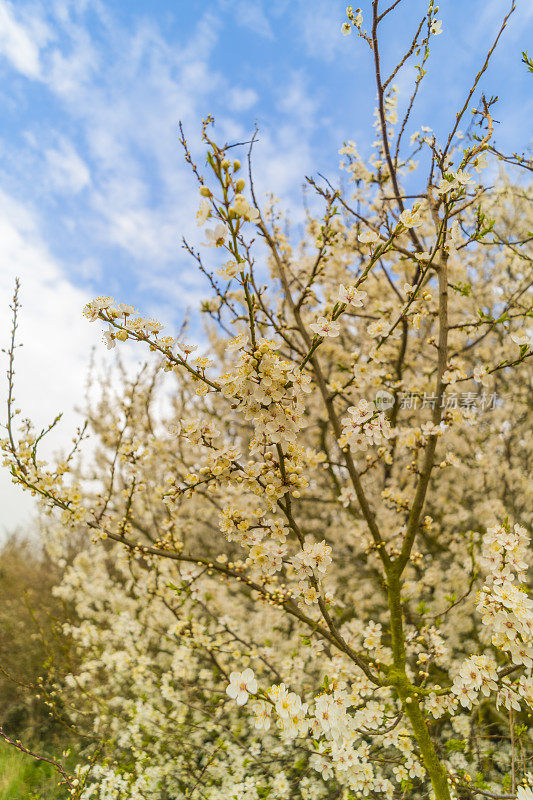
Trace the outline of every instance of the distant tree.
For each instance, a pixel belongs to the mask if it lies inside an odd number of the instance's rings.
[[[52,733],[56,725],[46,704],[46,696],[54,684],[66,671],[66,641],[61,634],[66,615],[66,604],[53,594],[54,585],[60,582],[61,572],[58,566],[42,549],[41,543],[13,534],[0,546],[0,725],[8,734],[25,734],[33,740]]]

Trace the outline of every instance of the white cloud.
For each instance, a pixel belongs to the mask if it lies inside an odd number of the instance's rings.
[[[180,285],[193,289],[194,269],[180,249],[181,234],[194,241],[198,237],[189,197],[195,193],[194,184],[177,140],[177,122],[183,120],[194,156],[202,164],[204,147],[198,141],[199,121],[222,101],[223,114],[217,115],[216,137],[230,141],[246,140],[251,131],[234,120],[233,114],[248,111],[259,99],[257,91],[243,84],[233,88],[221,72],[213,69],[209,62],[221,30],[220,21],[210,12],[199,19],[183,47],[167,40],[157,25],[145,19],[136,23],[133,30],[122,28],[104,6],[96,2],[91,10],[99,19],[99,37],[91,38],[81,4],[56,3],[44,19],[56,36],[42,55],[42,80],[63,104],[69,125],[69,141],[62,136],[59,145],[50,142],[45,150],[48,177],[59,192],[75,194],[86,188],[86,210],[75,226],[98,246],[117,246],[131,257],[131,269],[142,284],[160,290],[168,281],[169,268],[181,265]],[[282,114],[278,132],[275,125],[268,125],[270,146],[258,152],[258,159],[268,151],[266,168],[272,190],[281,195],[299,186],[303,173],[296,174],[303,164],[309,165],[308,132],[313,127],[316,109],[301,77],[294,73],[280,92],[275,116]],[[261,3],[246,12],[240,3],[230,3],[242,24],[259,26],[263,35],[268,35]],[[38,133],[34,134],[34,153],[43,147]],[[286,126],[289,122],[297,127],[293,136]],[[66,219],[64,229],[74,221]]]
[[[270,39],[274,39],[274,33],[263,7],[261,0],[220,0],[220,4],[223,9],[231,9],[234,14],[236,20],[239,24],[264,37]]]
[[[258,102],[258,94],[253,89],[247,88],[232,88],[229,93],[229,105],[232,110],[237,111],[244,111],[248,110]]]
[[[486,40],[487,49],[491,44],[509,10],[510,4],[507,0],[484,0],[479,6],[474,31],[479,42]],[[503,43],[513,41],[520,37],[533,17],[533,5],[530,3],[518,4],[509,21],[503,35]]]
[[[331,61],[338,58],[349,50],[353,58],[354,52],[352,37],[343,37],[341,33],[341,24],[346,16],[342,12],[337,16],[331,0],[310,0],[306,2],[297,4],[298,12],[295,16],[295,22],[302,37],[307,50],[310,55],[324,61]]]
[[[280,95],[278,103],[278,107],[283,113],[283,117],[292,116],[294,119],[294,124],[304,129],[312,127],[316,124],[316,114],[318,110],[318,103],[316,100],[317,92],[312,93],[308,91],[305,84],[305,80],[301,72],[294,72],[287,77],[287,81]]]
[[[41,71],[39,45],[32,36],[32,31],[15,18],[14,11],[10,2],[0,2],[0,51],[13,65],[17,70],[27,77],[38,78]]]
[[[238,4],[236,10],[237,16],[241,24],[242,24],[261,35],[272,39],[274,36],[272,29],[261,5],[257,4],[253,5],[247,0],[242,0]]]
[[[46,82],[59,95],[85,143],[84,162],[90,166],[92,186],[88,196],[87,223],[101,244],[117,245],[133,257],[132,268],[143,276],[148,261],[152,278],[176,261],[179,251],[179,237],[184,223],[189,231],[195,210],[183,213],[193,185],[177,139],[177,122],[182,119],[190,131],[210,109],[208,97],[225,88],[221,75],[211,70],[208,61],[216,41],[215,26],[210,14],[201,18],[182,49],[169,43],[153,23],[140,22],[132,32],[123,29],[105,14],[100,21],[107,29],[106,38],[113,46],[111,50],[88,40],[84,18],[61,20],[62,36],[60,46],[46,60]],[[71,153],[64,166],[69,167],[74,189],[87,184],[88,174]],[[64,71],[69,78],[59,78]]]
[[[77,194],[91,183],[89,168],[76,151],[71,142],[62,137],[57,148],[50,148],[45,150],[45,155],[50,171],[50,178],[55,187],[68,193]]]

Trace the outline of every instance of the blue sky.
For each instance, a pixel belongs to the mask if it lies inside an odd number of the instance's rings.
[[[76,420],[70,410],[81,400],[91,345],[101,346],[98,331],[81,317],[82,304],[99,293],[111,294],[176,325],[188,309],[194,315],[206,287],[179,245],[183,233],[196,245],[204,238],[195,225],[196,194],[177,139],[177,124],[181,118],[199,162],[198,133],[202,117],[214,113],[219,140],[247,140],[256,120],[261,131],[256,151],[256,180],[260,194],[271,189],[299,219],[303,176],[320,170],[335,179],[339,158],[337,152],[345,139],[354,139],[364,154],[370,152],[375,95],[369,51],[362,41],[340,35],[346,4],[333,0],[137,0],[0,0],[0,302],[5,310],[15,274],[22,278],[24,310],[20,326],[24,347],[19,360],[18,403],[42,425],[59,409],[66,411],[64,442]],[[433,38],[429,78],[408,134],[424,124],[445,132],[509,5],[508,0],[444,0],[439,4],[444,34]],[[533,48],[533,1],[518,0],[518,8],[480,88],[498,96],[496,139],[503,150],[522,150],[530,144],[533,103],[533,80],[520,61],[521,50]],[[381,53],[386,67],[399,54],[425,4],[417,0],[403,0],[403,10],[385,27]],[[3,524],[23,519],[30,507],[8,488],[5,476],[0,481],[0,492],[8,498]],[[414,75],[409,68],[398,81],[404,99]],[[8,317],[0,312],[0,336],[7,341]],[[368,19],[370,1],[360,3]]]

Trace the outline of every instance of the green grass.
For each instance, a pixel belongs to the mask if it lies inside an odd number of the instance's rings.
[[[46,763],[37,761],[0,741],[0,800],[65,800],[67,795],[64,789],[58,787],[58,774],[52,766]]]

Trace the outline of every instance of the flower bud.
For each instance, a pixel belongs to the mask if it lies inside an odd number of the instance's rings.
[[[125,341],[128,339],[128,335],[127,331],[124,330],[120,330],[115,333],[115,338],[120,341]]]
[[[230,163],[228,159],[224,159],[221,164],[222,168],[226,171],[229,169]]]
[[[241,167],[241,163],[237,158],[233,163],[233,168],[234,172],[238,172]]]
[[[236,190],[239,194],[244,189],[245,185],[245,181],[243,178],[239,178],[236,183]]]
[[[206,186],[202,185],[199,191],[201,196],[204,197],[210,197],[211,195],[211,190]]]

